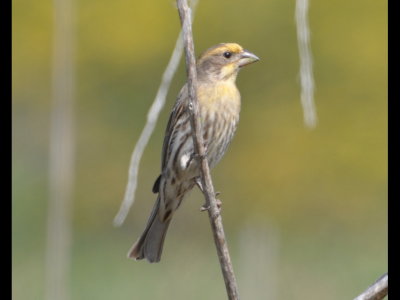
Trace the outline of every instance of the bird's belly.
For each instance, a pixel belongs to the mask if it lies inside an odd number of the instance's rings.
[[[233,137],[237,124],[237,119],[221,119],[216,122],[210,122],[208,125],[205,121],[202,125],[203,140],[209,167],[212,168],[220,161],[227,149]],[[182,172],[187,176],[192,178],[200,175],[200,171],[198,161],[195,157],[192,137],[190,135],[190,139],[186,142],[188,143],[182,147],[182,149],[179,161],[179,166]]]
[[[213,130],[214,132],[209,139],[205,140],[206,149],[206,153],[210,168],[213,168],[221,159],[225,153],[233,137],[236,127],[237,120],[231,121],[225,121],[226,125],[224,126],[216,126]]]

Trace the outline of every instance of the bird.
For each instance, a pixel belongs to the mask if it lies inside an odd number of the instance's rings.
[[[153,193],[158,194],[157,198],[143,232],[128,252],[128,258],[137,260],[146,259],[149,263],[159,262],[162,254],[164,241],[170,223],[174,214],[181,204],[184,197],[196,184],[202,189],[199,178],[200,174],[200,163],[195,154],[190,124],[188,85],[187,82],[180,91],[169,117],[162,148],[161,171],[152,188]],[[218,163],[226,151],[235,133],[238,123],[241,104],[241,97],[235,82],[240,69],[259,60],[257,56],[236,43],[220,43],[208,49],[200,55],[196,63],[197,77],[196,87],[200,121],[201,121],[201,132],[204,141],[205,153],[210,169]]]

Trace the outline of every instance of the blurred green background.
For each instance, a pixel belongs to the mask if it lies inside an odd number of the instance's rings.
[[[309,13],[316,88],[315,98],[319,122],[315,130],[305,129],[300,101],[299,65],[294,14],[295,1],[206,1],[200,0],[194,22],[194,37],[197,54],[216,43],[237,42],[260,57],[261,61],[241,71],[237,83],[242,95],[241,121],[235,138],[227,154],[213,172],[214,183],[223,203],[223,218],[242,299],[352,299],[387,270],[387,2],[370,0],[311,1]],[[168,234],[161,263],[152,265],[126,259],[127,250],[142,231],[155,198],[151,191],[153,181],[159,173],[161,145],[167,118],[176,96],[185,79],[185,70],[182,62],[170,90],[167,105],[142,159],[136,201],[125,224],[120,228],[113,228],[112,221],[123,197],[131,152],[141,131],[177,37],[180,25],[174,1],[75,0],[75,49],[76,75],[75,124],[77,142],[73,205],[73,235],[69,281],[70,299],[225,299],[225,290],[206,214],[198,212],[204,200],[197,189],[190,194],[175,217]],[[51,97],[53,6],[51,1],[13,0],[13,41],[13,174],[12,193],[13,299],[44,299],[46,226],[48,206],[48,168]]]

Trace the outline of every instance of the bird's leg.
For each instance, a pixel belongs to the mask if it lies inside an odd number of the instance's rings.
[[[205,211],[210,209],[210,206],[206,204],[205,203],[202,207],[201,205],[200,211]],[[219,211],[221,211],[222,203],[222,201],[218,199],[216,199],[217,209],[218,207]]]
[[[201,177],[196,177],[195,180],[196,185],[197,185],[202,192],[204,192],[200,178]],[[222,203],[221,200],[217,199],[216,200],[218,209],[221,210]],[[201,211],[205,211],[209,209],[209,206],[206,204],[204,204],[200,209]],[[216,198],[219,194],[220,196],[220,192],[216,192],[215,195]]]

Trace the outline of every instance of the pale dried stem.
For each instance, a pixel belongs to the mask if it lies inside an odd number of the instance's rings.
[[[128,175],[128,182],[126,188],[124,197],[119,210],[113,221],[114,226],[121,226],[126,218],[129,211],[134,202],[135,192],[137,187],[138,173],[140,161],[144,151],[153,132],[160,114],[165,105],[167,95],[173,78],[179,65],[180,60],[182,56],[183,50],[182,32],[180,32],[170,59],[162,77],[162,80],[153,103],[147,115],[147,122],[132,153],[130,163]],[[193,7],[197,6],[197,0],[193,0]]]
[[[75,146],[74,113],[75,75],[74,50],[74,4],[72,0],[53,0],[53,17],[54,23],[52,69],[52,101],[49,146],[49,194],[47,214],[47,229],[45,263],[45,280],[44,299],[48,300],[52,299],[69,300],[68,282],[70,267],[70,257],[72,234],[72,203],[75,168]]]
[[[300,73],[301,95],[301,102],[303,109],[304,121],[307,127],[312,128],[316,127],[317,121],[317,115],[314,100],[314,88],[313,65],[313,61],[310,43],[310,33],[308,21],[308,10],[309,6],[308,0],[296,0],[296,21],[298,45],[300,62]]]

